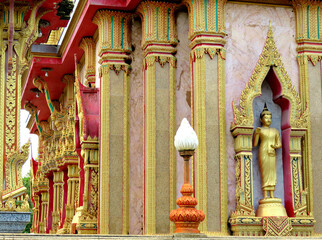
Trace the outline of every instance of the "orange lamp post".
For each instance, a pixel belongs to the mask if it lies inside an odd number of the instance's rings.
[[[193,195],[194,190],[192,186],[189,182],[189,161],[194,152],[195,149],[198,145],[198,139],[196,134],[193,129],[190,125],[188,121],[184,117],[176,134],[175,139],[175,146],[179,153],[184,159],[184,183],[181,190],[182,197],[178,198],[176,202],[179,208],[171,211],[169,216],[170,220],[174,222],[176,226],[175,233],[201,233],[198,229],[199,224],[204,220],[205,216],[202,210],[199,210],[194,207],[198,204],[197,199]]]

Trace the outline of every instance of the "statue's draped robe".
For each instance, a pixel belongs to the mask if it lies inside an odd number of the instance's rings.
[[[275,149],[270,146],[272,145],[276,145],[280,146],[281,144],[280,135],[278,130],[274,128],[265,128],[261,127],[260,135],[259,136],[260,140],[259,155],[259,163],[261,175],[262,185],[262,189],[266,191],[275,190],[276,180],[276,153]]]

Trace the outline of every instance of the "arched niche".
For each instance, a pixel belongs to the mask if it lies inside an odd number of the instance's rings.
[[[273,102],[281,107],[281,114],[280,123],[282,142],[283,175],[284,191],[284,199],[288,217],[306,216],[310,215],[309,207],[306,203],[307,195],[305,177],[303,182],[301,165],[302,157],[303,136],[306,134],[307,120],[307,112],[300,109],[306,109],[303,107],[298,94],[294,88],[281,60],[280,56],[277,50],[271,27],[270,27],[262,53],[257,63],[253,73],[240,98],[240,103],[237,107],[233,101],[234,120],[231,125],[231,131],[234,138],[234,142],[236,166],[236,209],[231,215],[231,223],[236,223],[238,217],[242,217],[249,216],[252,220],[261,224],[261,219],[256,219],[255,215],[253,185],[254,176],[252,146],[252,137],[254,129],[254,112],[253,105],[254,99],[262,94],[261,88],[264,80],[266,80],[272,90]],[[303,159],[303,175],[308,174],[306,159]]]
[[[253,108],[254,120],[253,129],[255,129],[262,126],[259,117],[266,103],[267,107],[272,114],[272,122],[270,127],[277,129],[281,135],[282,130],[281,125],[282,113],[282,109],[280,105],[274,102],[274,97],[271,85],[271,76],[274,74],[270,74],[272,70],[271,69],[262,84],[261,89],[262,94],[254,99],[253,104]],[[256,210],[258,207],[258,201],[263,198],[263,194],[261,186],[261,177],[258,159],[259,146],[252,148],[253,162],[253,180],[254,178],[253,187],[253,191],[254,209]],[[274,196],[283,200],[283,206],[284,204],[284,192],[283,165],[282,148],[276,149],[276,153],[277,165],[276,169],[277,175],[277,183],[275,187],[275,191]]]

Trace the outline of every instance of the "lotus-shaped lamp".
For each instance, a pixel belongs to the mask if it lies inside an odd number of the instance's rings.
[[[177,151],[181,151],[194,150],[197,148],[198,144],[198,139],[196,134],[194,130],[191,126],[186,118],[183,118],[179,128],[178,129],[174,139],[174,144],[177,150]]]

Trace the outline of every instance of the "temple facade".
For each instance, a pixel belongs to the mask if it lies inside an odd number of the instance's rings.
[[[16,151],[19,135],[11,135],[13,125],[17,127],[20,106],[30,112],[28,126],[31,132],[39,136],[39,157],[32,162],[33,233],[48,233],[164,235],[174,233],[175,225],[169,219],[170,211],[177,208],[176,199],[181,196],[180,190],[184,179],[184,164],[174,146],[174,137],[182,119],[187,117],[197,134],[199,143],[190,165],[192,175],[190,180],[198,203],[197,208],[204,212],[205,217],[198,229],[207,235],[268,236],[308,236],[322,234],[322,207],[319,184],[322,180],[322,146],[321,142],[322,118],[322,2],[310,0],[240,0],[236,1],[210,0],[155,1],[151,0],[85,0],[75,1],[69,22],[65,16],[72,5],[70,1],[61,1],[60,8],[53,7],[50,0],[35,3],[24,0],[27,11],[38,5],[35,26],[45,22],[40,19],[48,17],[45,34],[40,36],[37,28],[31,38],[21,37],[19,25],[11,29],[12,20],[5,21],[10,16],[18,19],[19,1],[0,2],[3,9],[16,9],[6,16],[6,11],[1,12],[0,38],[5,40],[0,54],[1,66],[1,114],[0,135],[3,139],[0,150],[4,157],[2,163],[3,179],[9,178],[12,167],[8,162],[7,152]],[[275,195],[285,209],[286,215],[261,215],[257,212],[263,198],[258,149],[252,145],[254,130],[260,126],[260,115],[265,103],[272,114],[272,127],[278,130],[281,140],[281,148],[276,150],[276,179]],[[4,185],[2,199],[13,191]],[[10,93],[15,95],[15,101],[10,100]],[[52,6],[50,14],[43,10]],[[18,86],[12,89],[12,81]],[[18,43],[12,45],[11,38]]]

